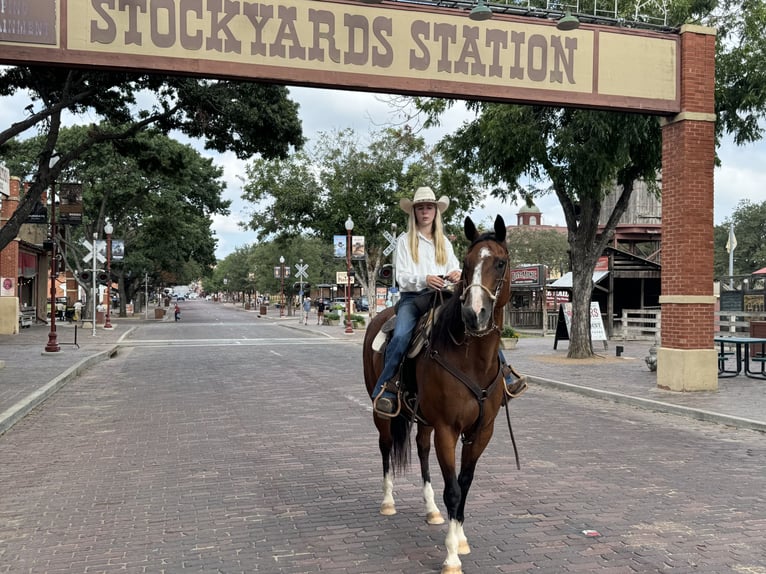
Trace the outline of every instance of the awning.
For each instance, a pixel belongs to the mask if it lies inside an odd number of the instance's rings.
[[[754,275],[766,274],[766,267],[765,267],[751,273]]]
[[[547,286],[548,289],[572,289],[572,279],[573,277],[572,272],[568,272],[560,278]],[[594,271],[592,279],[594,284],[598,283],[608,275],[609,271]]]

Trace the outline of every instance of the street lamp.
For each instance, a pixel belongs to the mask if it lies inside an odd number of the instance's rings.
[[[284,307],[285,303],[284,294],[284,266],[285,258],[281,255],[279,259],[280,265],[280,277],[281,281],[280,302],[280,318],[284,316]]]
[[[48,341],[44,349],[45,352],[60,352],[60,347],[57,340],[56,323],[56,297],[57,291],[56,287],[57,271],[57,261],[56,238],[57,234],[56,219],[55,192],[55,182],[51,182],[51,236],[50,295],[51,300],[50,315],[50,328]],[[57,158],[51,160],[51,169],[59,159]]]
[[[104,325],[104,329],[113,329],[112,325],[110,321],[111,297],[111,238],[113,231],[113,227],[111,223],[107,221],[104,227],[104,231],[106,235],[106,242],[107,270],[106,276],[107,274],[107,303],[106,316]]]
[[[345,333],[349,334],[353,334],[353,331],[351,319],[351,239],[352,241],[351,235],[354,225],[350,215],[344,224],[347,232],[347,242],[346,246],[347,264],[347,280],[346,303],[346,324]]]

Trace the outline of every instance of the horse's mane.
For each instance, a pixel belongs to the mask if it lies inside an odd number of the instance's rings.
[[[462,307],[461,296],[466,286],[465,265],[465,258],[463,264],[463,270],[460,283],[456,287],[451,297],[444,303],[432,328],[432,340],[434,344],[439,344],[451,341],[450,332],[453,326],[458,326],[461,333],[464,329],[464,323],[462,317]],[[485,232],[474,239],[467,249],[467,253],[471,251],[476,244],[486,241],[495,241],[500,243],[493,232]]]

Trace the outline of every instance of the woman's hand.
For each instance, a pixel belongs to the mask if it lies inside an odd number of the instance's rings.
[[[426,275],[426,283],[428,287],[435,290],[439,290],[443,288],[445,284],[445,279],[438,275]]]
[[[447,279],[452,283],[457,283],[460,281],[461,277],[461,272],[456,270],[451,272],[447,275]]]

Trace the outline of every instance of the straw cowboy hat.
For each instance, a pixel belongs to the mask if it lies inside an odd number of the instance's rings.
[[[422,203],[431,203],[436,205],[440,213],[444,213],[449,206],[450,200],[446,196],[442,196],[437,200],[433,191],[430,187],[419,187],[416,191],[412,200],[401,198],[399,204],[401,209],[407,213],[415,206]]]

